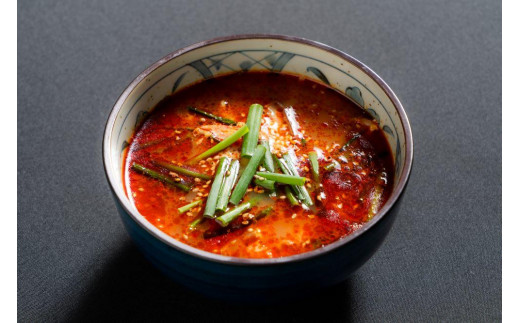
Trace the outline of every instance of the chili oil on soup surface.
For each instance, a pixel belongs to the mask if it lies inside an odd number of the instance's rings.
[[[381,207],[389,196],[393,179],[393,162],[388,144],[381,130],[371,116],[334,90],[307,79],[283,74],[249,72],[214,78],[188,87],[161,101],[153,110],[134,135],[127,153],[124,175],[126,192],[140,213],[152,224],[177,240],[203,250],[229,256],[249,258],[267,258],[288,256],[314,250],[348,235],[363,226]],[[280,156],[291,149],[296,153],[300,177],[312,178],[308,153],[316,150],[319,162],[320,182],[308,181],[306,187],[315,203],[313,207],[291,206],[281,186],[273,194],[251,184],[244,199],[260,200],[252,209],[242,214],[227,228],[222,229],[214,220],[207,219],[191,229],[190,224],[202,215],[206,198],[211,188],[211,181],[183,176],[158,167],[153,160],[176,164],[204,174],[213,175],[220,158],[226,156],[240,160],[241,139],[214,156],[209,157],[194,165],[186,166],[186,161],[200,154],[231,134],[246,122],[249,106],[255,102],[264,106],[259,140],[269,140],[273,156]],[[188,193],[141,174],[130,167],[135,162],[173,178],[177,177],[194,186]],[[189,106],[237,121],[237,125],[227,125],[188,110]],[[202,204],[180,215],[178,208],[199,199],[203,200]],[[283,110],[292,106],[298,130],[290,123]],[[273,211],[257,221],[252,217],[268,207]],[[341,149],[349,141],[348,147]]]

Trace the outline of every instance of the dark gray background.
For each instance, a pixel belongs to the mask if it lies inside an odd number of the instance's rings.
[[[499,321],[501,317],[501,1],[464,1],[398,0],[374,2],[360,1],[153,1],[18,1],[18,317],[20,321],[147,320],[240,322],[289,321],[391,321]],[[102,132],[109,111],[122,90],[142,70],[171,51],[202,40],[230,34],[259,32],[294,35],[323,42],[351,54],[373,68],[395,91],[409,114],[415,141],[415,164],[398,219],[385,243],[375,256],[345,282],[309,300],[281,306],[243,306],[209,301],[167,280],[143,258],[132,244],[121,223],[104,176],[101,155]]]

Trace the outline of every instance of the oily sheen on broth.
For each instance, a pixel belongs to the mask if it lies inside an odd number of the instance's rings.
[[[161,101],[148,116],[134,134],[126,156],[124,175],[126,192],[140,213],[152,224],[177,240],[203,250],[224,255],[248,258],[266,258],[287,256],[314,250],[349,235],[369,221],[385,203],[391,191],[393,179],[393,165],[391,152],[382,131],[370,115],[336,91],[308,79],[284,74],[249,72],[213,78],[188,87]],[[209,156],[197,157],[211,149]],[[241,184],[245,191],[239,193]]]

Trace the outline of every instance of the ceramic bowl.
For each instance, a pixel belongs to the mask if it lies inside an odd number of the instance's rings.
[[[412,134],[408,119],[402,105],[388,85],[368,67],[356,59],[338,50],[317,42],[299,38],[279,35],[238,35],[201,42],[173,52],[156,62],[133,80],[116,102],[108,118],[103,139],[103,158],[106,175],[124,225],[134,242],[150,262],[167,275],[179,283],[211,297],[232,300],[282,300],[296,295],[303,296],[323,287],[342,281],[369,259],[383,242],[397,213],[399,199],[404,192],[412,166],[413,151]],[[247,259],[224,256],[203,251],[182,243],[165,234],[146,220],[125,195],[122,178],[125,150],[135,129],[157,103],[167,96],[193,83],[225,74],[246,71],[266,71],[301,75],[331,87],[349,98],[371,114],[381,126],[391,147],[395,168],[395,180],[392,194],[386,204],[372,220],[353,234],[314,251],[287,257],[268,259]]]

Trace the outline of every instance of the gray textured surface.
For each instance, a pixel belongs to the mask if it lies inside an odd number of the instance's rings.
[[[25,1],[18,2],[18,319],[22,321],[54,321],[103,319],[199,321],[315,321],[320,316],[332,321],[498,321],[501,317],[501,12],[500,1],[383,1],[371,4],[365,1],[288,2],[276,1],[141,1]],[[409,114],[416,143],[414,168],[400,214],[384,246],[363,268],[344,283],[311,300],[275,308],[236,306],[208,301],[167,280],[144,260],[129,240],[118,217],[102,170],[101,137],[109,110],[124,87],[146,67],[169,52],[195,42],[223,35],[258,32],[289,34],[320,41],[347,52],[372,67],[398,94]]]

